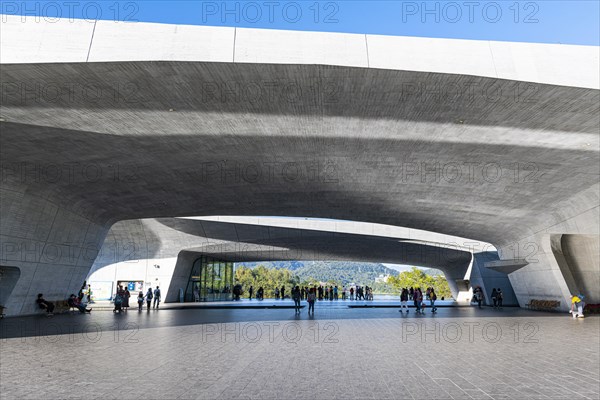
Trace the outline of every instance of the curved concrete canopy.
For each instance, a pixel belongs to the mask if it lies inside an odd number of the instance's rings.
[[[408,239],[400,240],[388,237],[310,230],[208,221],[199,221],[176,219],[157,219],[160,223],[173,229],[197,236],[203,235],[208,239],[206,244],[184,249],[190,251],[194,251],[235,262],[250,261],[295,260],[336,260],[377,262],[415,265],[432,268],[446,269],[458,266],[466,268],[471,260],[471,252],[447,247],[434,243],[425,244]]]
[[[279,217],[263,216],[258,217],[252,216],[207,216],[203,217],[184,217],[180,219],[222,222],[237,224],[298,229],[309,231],[313,230],[349,234],[366,235],[404,240],[426,244],[431,243],[438,246],[472,252],[488,252],[497,250],[489,243],[481,242],[471,239],[453,236],[432,232],[398,226],[360,222],[343,220],[317,219],[305,217],[295,218],[287,217],[283,218]]]
[[[314,229],[290,228],[275,226],[174,218],[127,220],[114,224],[106,237],[92,268],[92,272],[110,264],[135,260],[168,258],[177,256],[180,251],[194,251],[230,261],[321,260],[332,261],[336,260],[377,262],[415,265],[446,270],[459,267],[463,269],[463,276],[472,258],[471,252],[463,247],[446,243],[424,242],[412,239],[366,234],[353,234]],[[491,248],[489,254],[496,252]]]
[[[374,222],[467,237],[501,246],[524,248],[533,240],[537,252],[524,256],[530,264],[510,276],[521,300],[536,292],[568,299],[568,290],[551,250],[550,234],[598,234],[599,220],[599,132],[598,52],[596,47],[481,43],[378,38],[360,35],[267,33],[251,30],[225,31],[103,23],[15,24],[9,17],[2,30],[1,198],[3,262],[20,267],[22,273],[14,292],[30,297],[40,290],[55,298],[77,289],[92,264],[83,254],[86,243],[100,244],[112,223],[123,219],[199,215],[262,215],[303,216]],[[76,256],[43,257],[46,248],[68,246]],[[130,49],[149,49],[159,62],[143,62],[149,58]],[[48,268],[68,283],[45,282]],[[118,40],[123,49],[110,61],[105,50],[114,50]],[[122,29],[133,29],[135,34],[120,36]]]
[[[40,197],[57,199],[75,212],[105,224],[128,218],[198,215],[269,215],[322,217],[384,223],[500,243],[535,233],[539,228],[597,206],[597,200],[585,195],[573,202],[572,197],[595,186],[598,180],[598,90],[539,85],[539,102],[516,103],[512,95],[519,82],[451,75],[331,67],[242,64],[170,63],[123,63],[28,66],[4,65],[3,81],[65,81],[100,79],[109,86],[127,82],[137,82],[139,101],[134,104],[116,104],[109,99],[74,104],[69,102],[23,104],[19,94],[7,93],[3,114],[2,157],[5,166],[36,165],[77,165],[106,174],[91,182],[70,181],[64,175],[56,182],[26,182],[28,188]],[[268,81],[294,81],[309,97],[298,102],[263,101],[251,104],[231,96],[219,101],[206,101],[194,90],[200,82],[261,82]],[[502,99],[490,104],[430,96],[402,100],[403,84],[408,81],[439,85],[446,88],[459,82],[482,82],[503,89]],[[337,83],[336,102],[325,103],[329,88],[311,83],[325,81]],[[20,173],[6,174],[5,185],[19,185],[22,177]],[[569,99],[577,100],[568,110],[556,111]],[[565,209],[562,202],[571,202],[571,208]]]
[[[600,55],[594,46],[505,42],[495,41],[444,39],[394,36],[219,27],[63,19],[42,20],[3,14],[0,64],[153,61],[176,61],[286,64],[318,64],[368,68],[461,74],[540,83],[600,89],[600,78],[597,73],[600,66]]]

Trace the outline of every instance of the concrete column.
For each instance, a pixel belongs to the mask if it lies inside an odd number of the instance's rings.
[[[7,185],[0,188],[0,214],[2,221],[0,233],[0,261],[3,266],[19,268],[20,274],[10,296],[4,305],[7,315],[31,314],[40,312],[35,302],[38,293],[43,293],[46,299],[52,301],[66,300],[69,294],[78,292],[98,252],[108,230],[106,226],[91,221],[84,216],[70,211],[49,200],[29,194],[25,191],[14,190]]]

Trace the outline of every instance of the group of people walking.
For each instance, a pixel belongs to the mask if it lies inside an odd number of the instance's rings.
[[[493,304],[493,308],[496,309],[501,309],[503,304],[503,293],[501,289],[502,288],[494,288],[491,293],[491,297]]]
[[[304,287],[296,286],[291,289],[290,297],[294,302],[295,313],[300,315],[301,305],[301,301],[306,300],[308,304],[308,313],[314,315],[314,305],[317,300],[333,300],[339,298],[339,291],[337,286]],[[438,308],[434,305],[438,297],[433,287],[427,288],[424,295],[420,288],[412,288],[403,288],[400,295],[401,307],[399,311],[408,313],[408,301],[412,299],[417,314],[424,314],[425,305],[423,300],[429,300],[432,313],[436,313]],[[354,287],[350,288],[351,300],[372,299],[372,289],[368,287],[363,288],[357,285],[355,292]],[[285,296],[285,285],[281,289],[277,288],[274,292],[276,300],[280,296]],[[256,293],[256,298],[262,301],[264,290],[261,286]],[[249,299],[251,300],[254,293],[254,288],[250,285],[249,292]],[[345,299],[346,288],[342,288],[342,298]],[[353,296],[356,292],[356,297]]]
[[[364,288],[360,286],[356,286],[356,289],[353,287],[350,288],[349,293],[350,294],[349,299],[352,300],[373,300],[373,290],[370,286],[365,286]],[[345,287],[344,289],[344,300],[345,298]]]
[[[138,304],[138,311],[142,311],[144,302],[146,302],[148,312],[151,308],[153,302],[153,308],[158,309],[161,299],[161,291],[158,285],[153,292],[151,286],[145,295],[144,295],[142,291],[139,292],[137,300]]]
[[[336,294],[335,287],[310,287],[312,288],[295,286],[291,291],[291,298],[294,302],[295,313],[300,315],[301,307],[301,301],[306,300],[308,304],[308,313],[314,315],[314,306],[316,301],[325,299],[334,300]],[[430,303],[431,312],[436,314],[437,310],[435,303],[437,299],[437,295],[434,288],[430,287],[426,289],[425,296],[420,288],[414,288],[403,288],[400,295],[401,307],[399,311],[408,313],[408,300],[412,299],[417,314],[424,314],[424,307],[425,309],[424,299],[428,299]],[[249,290],[251,299],[253,291],[252,286]],[[280,293],[285,293],[285,288],[283,287]],[[364,293],[369,293],[366,289],[371,289],[366,287]],[[260,286],[259,291],[264,290]],[[361,293],[361,298],[365,295]],[[354,294],[353,289],[350,293]]]
[[[158,285],[154,291],[149,287],[145,295],[144,295],[143,291],[140,291],[137,298],[138,306],[138,311],[142,311],[144,303],[147,303],[148,312],[151,308],[153,300],[153,308],[159,308],[161,297],[161,293]],[[114,307],[113,312],[127,311],[130,306],[129,301],[131,294],[127,288],[123,288],[120,284],[114,299]]]
[[[373,289],[368,286],[363,287],[361,286],[351,287],[348,291],[345,286],[341,289],[337,286],[330,285],[332,286],[324,286],[302,287],[298,286],[300,295],[300,300],[308,300],[311,289],[315,292],[316,297],[318,301],[327,300],[331,301],[340,299],[345,300],[373,300]],[[252,300],[253,296],[258,300],[264,300],[264,289],[261,285],[256,292],[252,285],[248,290],[248,296],[249,300]],[[273,290],[274,299],[284,299],[288,297],[293,299],[292,293],[290,296],[286,296],[286,288],[284,284],[281,288],[277,287]],[[296,288],[292,287],[292,291]]]
[[[337,286],[333,286],[292,287],[289,298],[293,299],[296,314],[300,313],[301,301],[306,300],[308,304],[308,313],[314,315],[314,305],[317,300],[338,300],[341,292],[342,301],[348,299],[347,292],[350,300],[373,300],[373,293],[372,288],[365,286],[364,288],[360,286],[352,287],[348,290],[344,287],[340,290]],[[429,300],[432,314],[438,312],[435,303],[437,299],[437,295],[433,287],[428,287],[424,293],[420,288],[409,287],[401,289],[400,300],[400,313],[409,312],[408,302],[412,300],[416,314],[424,314],[425,301]],[[145,295],[141,290],[137,296],[138,310],[142,311],[145,302],[148,310],[152,308],[158,309],[161,299],[161,292],[158,286],[153,291],[150,286]],[[128,289],[119,284],[114,300],[114,312],[128,311],[131,294]],[[71,294],[67,302],[70,307],[78,309],[82,313],[90,313],[92,309],[87,307],[88,302],[84,302],[85,294],[82,288],[78,296]],[[491,298],[494,309],[501,309],[503,305],[503,293],[501,288],[492,288]],[[55,307],[53,303],[44,299],[43,294],[38,294],[36,303],[51,316]],[[472,301],[476,302],[481,309],[483,298],[483,290],[479,286],[474,289]],[[252,285],[249,290],[249,300],[255,295],[257,300],[264,300],[264,288],[260,287],[255,291]],[[274,290],[275,299],[286,299],[286,288],[283,286]]]
[[[409,310],[408,307],[408,303],[409,299],[413,301],[413,304],[416,310],[414,311],[418,314],[424,314],[424,310],[425,306],[424,300],[429,299],[430,303],[431,312],[436,313],[438,308],[434,305],[437,299],[437,295],[433,287],[427,288],[425,296],[420,288],[412,288],[403,288],[400,295],[401,307],[399,312],[403,313],[404,311],[408,314]]]

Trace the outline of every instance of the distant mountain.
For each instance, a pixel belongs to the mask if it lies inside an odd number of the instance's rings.
[[[237,263],[236,266],[243,266],[249,268],[255,268],[260,265],[270,269],[289,269],[299,276],[301,280],[313,279],[324,282],[331,280],[346,285],[351,284],[370,285],[381,275],[398,275],[398,271],[387,267],[382,264],[378,263],[342,262],[308,261],[279,261],[275,262],[251,262]]]
[[[437,269],[430,268],[428,269],[424,269],[423,272],[424,273],[428,275],[435,276],[444,276],[443,272],[441,270]]]
[[[389,264],[382,264],[386,267],[394,270],[400,272],[410,271],[415,267],[407,265]],[[423,269],[419,267],[418,267],[416,268]]]
[[[404,265],[386,264],[382,264],[387,267],[395,270],[401,273],[401,272],[410,271],[414,268],[416,268],[420,270],[424,273],[428,275],[433,276],[443,275],[442,271],[438,269],[421,267],[415,266]]]

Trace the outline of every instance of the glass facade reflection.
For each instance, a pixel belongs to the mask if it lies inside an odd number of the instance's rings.
[[[232,292],[234,273],[234,263],[205,256],[202,256],[194,262],[184,297],[184,302],[192,302],[221,301],[232,300]]]

